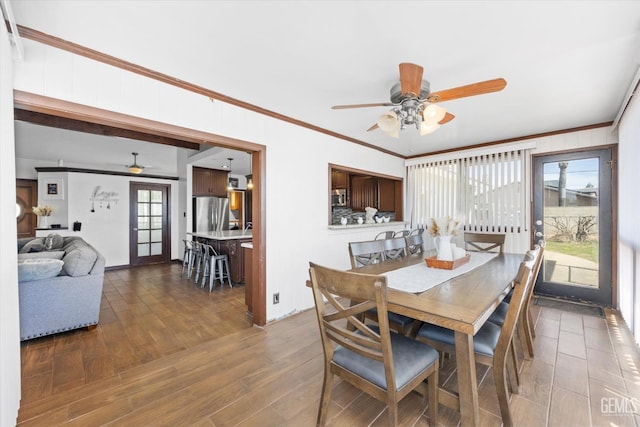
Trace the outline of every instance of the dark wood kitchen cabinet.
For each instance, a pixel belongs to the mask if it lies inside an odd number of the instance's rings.
[[[376,178],[355,176],[351,178],[351,208],[354,210],[363,210],[367,207],[378,207],[378,184]]]
[[[245,242],[251,242],[251,239],[231,239],[229,240],[215,240],[214,248],[221,254],[227,254],[229,259],[231,279],[233,283],[245,283],[245,276],[244,253],[240,245]]]
[[[336,170],[332,170],[331,175],[331,186],[332,190],[337,189],[347,189],[348,183],[348,173],[343,171]]]
[[[219,170],[197,167],[193,166],[192,192],[193,196],[206,196],[227,197],[228,176],[228,172]]]
[[[396,210],[396,202],[395,193],[396,181],[388,179],[380,178],[378,181],[378,199],[379,203],[378,207],[377,207],[379,211],[388,212],[392,212]]]
[[[252,270],[252,266],[253,248],[244,247],[242,248],[244,260],[245,282],[245,302],[247,306],[249,314],[253,312],[252,297],[253,277]]]

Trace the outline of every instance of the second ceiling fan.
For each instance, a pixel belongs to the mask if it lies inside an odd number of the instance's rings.
[[[436,104],[446,101],[500,91],[506,86],[506,81],[502,78],[484,81],[436,92],[431,92],[429,82],[423,79],[423,67],[410,63],[401,63],[399,66],[400,82],[395,84],[390,90],[390,102],[363,104],[341,105],[333,106],[332,109],[344,109],[389,106],[393,107],[390,111],[380,116],[376,124],[371,127],[368,131],[378,128],[393,137],[398,138],[400,130],[409,125],[415,125],[422,136],[434,131],[441,125],[453,120],[455,116]]]

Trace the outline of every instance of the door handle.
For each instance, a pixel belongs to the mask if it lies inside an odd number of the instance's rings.
[[[133,231],[138,231],[138,228],[133,228]]]

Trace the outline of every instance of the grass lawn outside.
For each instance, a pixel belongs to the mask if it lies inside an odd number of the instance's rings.
[[[598,241],[574,242],[561,242],[547,241],[546,244],[545,250],[574,256],[598,263]]]

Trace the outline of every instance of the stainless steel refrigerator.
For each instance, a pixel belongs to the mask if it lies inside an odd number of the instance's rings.
[[[213,197],[193,197],[193,232],[201,232],[229,230],[229,207],[227,198]]]

